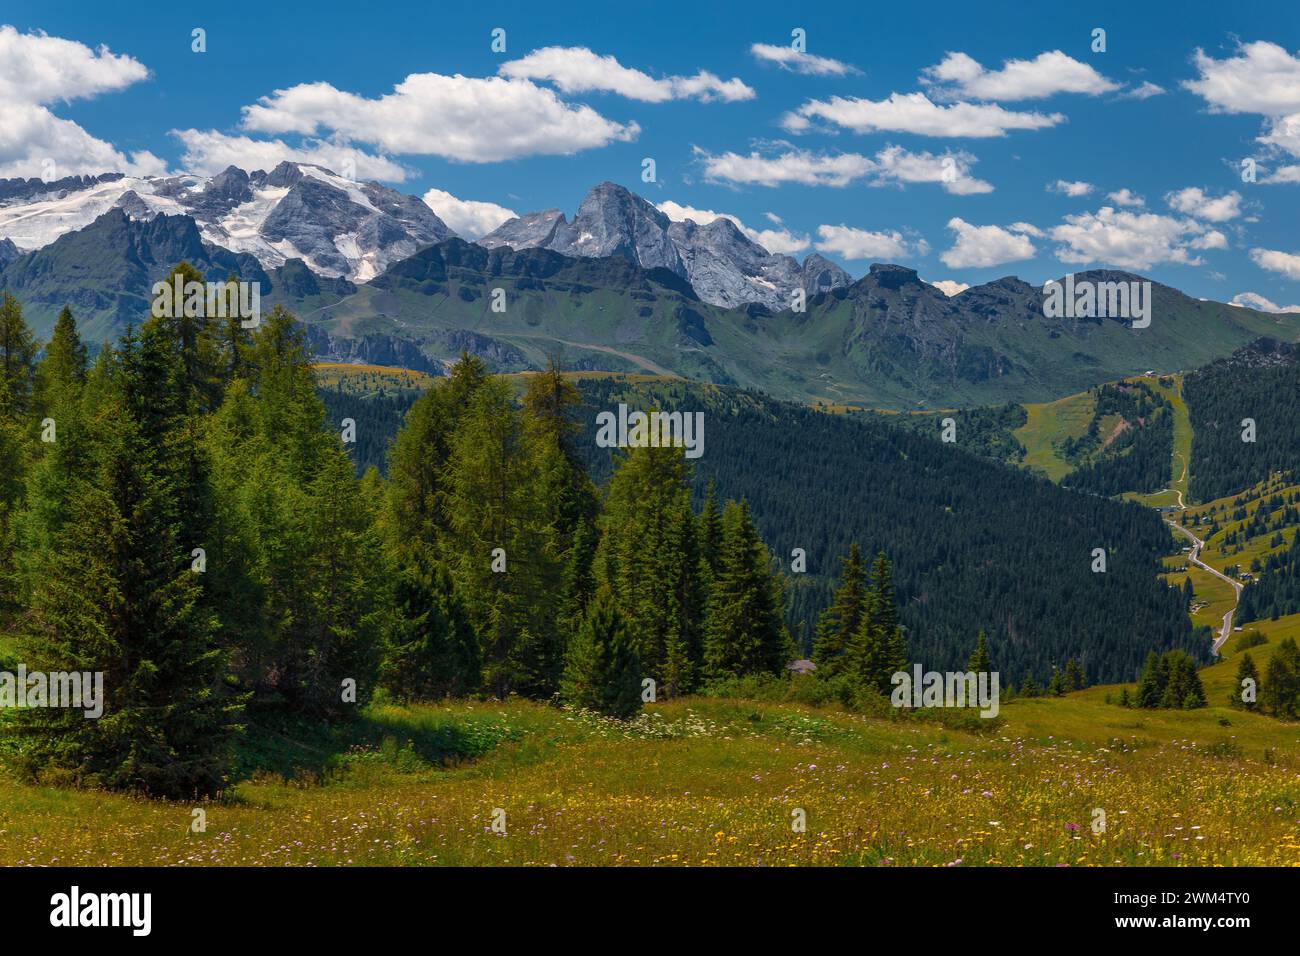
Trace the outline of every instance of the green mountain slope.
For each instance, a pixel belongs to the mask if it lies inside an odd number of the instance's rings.
[[[786,399],[902,410],[1043,402],[1148,370],[1169,373],[1203,365],[1265,335],[1289,342],[1300,338],[1300,314],[1270,314],[1194,299],[1154,282],[1151,325],[1138,330],[1118,319],[1046,318],[1040,291],[1015,278],[1002,279],[949,297],[907,268],[878,264],[851,286],[813,296],[804,312],[719,308],[702,302],[685,280],[665,269],[643,269],[624,258],[572,258],[542,249],[483,248],[455,238],[431,245],[364,285],[315,276],[296,259],[267,272],[252,259],[203,243],[190,218],[166,216],[139,223],[114,210],[84,229],[0,268],[0,286],[19,296],[40,334],[47,332],[63,303],[71,304],[90,340],[98,341],[146,313],[150,285],[184,258],[215,279],[229,274],[262,282],[263,308],[286,304],[309,326],[317,352],[333,360],[398,364],[431,370],[468,349],[502,372],[541,367],[548,355],[562,353],[569,368],[674,375],[755,390]],[[1079,280],[1130,281],[1139,277],[1117,272],[1087,272]]]

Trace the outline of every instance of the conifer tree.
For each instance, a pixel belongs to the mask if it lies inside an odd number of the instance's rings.
[[[569,646],[560,695],[569,703],[610,716],[625,719],[635,714],[641,707],[641,669],[630,637],[616,602],[608,588],[602,587],[593,600]]]
[[[1066,665],[1064,678],[1067,691],[1075,691],[1082,690],[1086,684],[1085,678],[1082,669],[1075,658],[1068,658]]]
[[[869,588],[861,621],[850,641],[848,652],[853,670],[861,684],[883,694],[888,694],[892,687],[892,675],[907,668],[908,654],[902,628],[898,617],[891,567],[885,555],[879,553],[871,568]]]
[[[1054,666],[1052,671],[1052,675],[1046,692],[1051,696],[1063,696],[1068,689],[1067,681],[1063,672]]]
[[[326,457],[320,472],[307,488],[311,509],[305,528],[309,551],[301,576],[311,616],[298,623],[294,662],[298,681],[296,709],[311,713],[353,713],[370,698],[379,661],[384,568],[374,518],[362,496],[351,461],[341,447]],[[344,700],[341,690],[343,680],[355,681],[355,700]]]
[[[33,596],[34,626],[26,658],[45,671],[102,671],[105,707],[100,719],[86,719],[80,711],[37,709],[22,711],[23,759],[30,769],[59,768],[84,783],[175,798],[213,794],[223,787],[239,702],[226,693],[222,683],[223,656],[215,641],[216,618],[200,608],[200,587],[177,537],[170,487],[157,468],[162,449],[138,419],[124,384],[114,402],[98,409],[92,476],[76,480],[69,498],[69,513]]]
[[[55,410],[76,399],[85,381],[88,369],[87,350],[78,333],[73,313],[65,306],[58,317],[51,338],[37,367],[35,377],[39,408],[46,414],[52,414]]]
[[[991,672],[992,668],[988,651],[985,632],[982,630],[978,632],[976,645],[967,664],[967,671],[978,674]]]
[[[702,562],[696,541],[698,533],[689,490],[689,465],[678,447],[633,447],[617,461],[600,518],[601,537],[593,568],[597,585],[608,585],[622,613],[645,675],[655,680],[666,696],[684,693],[694,685],[702,658],[704,602],[701,578]]]
[[[719,573],[710,595],[704,648],[706,673],[712,678],[762,673],[781,673],[793,653],[793,645],[782,619],[782,588],[780,580],[771,570],[771,558],[752,521],[747,503],[727,502],[723,515],[723,542]]]
[[[1166,679],[1162,670],[1162,664],[1161,657],[1154,651],[1150,651],[1143,665],[1136,696],[1136,706],[1143,708],[1154,708],[1160,706],[1161,699],[1165,688]]]
[[[1261,697],[1268,712],[1276,717],[1294,719],[1300,709],[1300,652],[1293,637],[1289,636],[1280,641],[1270,660],[1263,685]]]
[[[30,411],[35,384],[37,344],[24,318],[20,304],[10,293],[6,292],[0,298],[0,403],[0,416],[22,417]]]
[[[1230,705],[1234,707],[1254,711],[1258,709],[1260,688],[1258,671],[1255,663],[1250,654],[1244,653],[1237,669],[1235,686],[1229,698]],[[1251,700],[1246,700],[1244,696],[1247,686],[1253,687],[1255,692]],[[1245,684],[1247,680],[1251,681],[1250,685]]]
[[[847,662],[845,653],[857,632],[866,613],[868,602],[865,577],[859,546],[855,541],[842,561],[840,581],[832,603],[819,617],[813,651],[813,658],[820,676],[833,677],[844,671]]]
[[[559,570],[552,530],[541,520],[544,507],[521,413],[514,405],[508,383],[492,378],[477,387],[453,437],[446,508],[449,525],[445,555],[483,643],[483,672],[488,689],[501,698],[515,691],[545,698],[554,693],[563,663],[563,649],[555,639],[559,599]]]
[[[717,502],[715,482],[709,481],[704,504],[699,520],[699,546],[704,572],[703,577],[706,587],[710,585],[718,573],[722,542],[722,514]]]

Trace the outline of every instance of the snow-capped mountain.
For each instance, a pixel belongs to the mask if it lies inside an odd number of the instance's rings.
[[[0,180],[0,263],[45,246],[68,233],[84,229],[110,209],[119,209],[133,220],[148,221],[162,214],[193,217],[203,241],[235,253],[250,253],[268,270],[300,258],[315,274],[365,283],[427,245],[454,237],[454,232],[419,198],[373,183],[357,183],[317,165],[283,162],[271,171],[248,171],[232,166],[216,176],[131,177],[118,173],[72,177],[48,183],[37,180]],[[542,248],[578,258],[621,256],[644,268],[664,268],[689,281],[702,301],[729,308],[758,302],[776,312],[789,307],[796,289],[811,295],[851,285],[852,279],[844,270],[814,253],[801,262],[787,255],[771,254],[724,217],[702,225],[689,220],[676,222],[628,189],[609,182],[596,186],[585,197],[571,222],[556,208],[511,219],[477,242],[484,247]]]
[[[0,180],[0,240],[10,239],[22,253],[43,247],[68,232],[83,229],[111,208],[120,208],[132,219],[148,220],[160,214],[191,216],[205,241],[237,253],[250,252],[268,269],[298,257],[319,274],[364,282],[426,245],[455,235],[421,199],[374,183],[356,183],[316,165],[284,162],[271,171],[248,172],[233,166],[215,176],[130,177],[115,173],[97,177],[74,177],[47,184],[37,180]]]
[[[650,203],[621,186],[607,182],[594,187],[584,199],[571,223],[557,208],[509,220],[477,243],[484,246],[541,247],[572,256],[595,257],[622,255],[644,268],[663,267],[687,279],[702,300],[728,308],[756,302],[778,311],[789,307],[795,289],[804,289],[809,296],[852,284],[850,275],[816,253],[807,257],[803,265],[788,255],[774,255],[749,238],[729,219],[719,218],[703,226],[690,220],[674,222]]]

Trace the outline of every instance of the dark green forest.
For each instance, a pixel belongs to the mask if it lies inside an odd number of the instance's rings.
[[[1074,490],[1110,497],[1127,492],[1155,492],[1169,483],[1173,440],[1173,417],[1169,402],[1143,382],[1118,385],[1105,385],[1095,389],[1096,403],[1087,431],[1078,439],[1066,439],[1061,450],[1066,459],[1079,464],[1075,471],[1063,478],[1061,484]],[[1101,434],[1102,422],[1113,414],[1121,417],[1127,426],[1102,449],[1107,436]]]
[[[706,452],[696,465],[692,485],[695,506],[701,507],[711,480],[722,495],[747,499],[761,533],[788,571],[794,547],[807,552],[807,574],[791,573],[786,621],[803,654],[811,652],[817,616],[830,604],[836,563],[854,541],[871,553],[883,550],[894,563],[903,620],[913,652],[929,666],[946,667],[964,663],[975,630],[985,629],[998,664],[1018,680],[1030,673],[1045,685],[1054,666],[1074,656],[1082,661],[1090,681],[1134,679],[1150,648],[1182,648],[1202,659],[1205,651],[1192,634],[1180,600],[1156,578],[1160,557],[1169,551],[1168,533],[1154,513],[1138,505],[1107,502],[1054,487],[1050,483],[933,439],[928,428],[899,428],[894,416],[835,415],[733,389],[684,382],[638,383],[615,377],[579,381],[583,401],[574,418],[588,433],[578,447],[596,484],[604,484],[612,470],[612,457],[594,443],[594,414],[624,401],[635,407],[706,410]],[[1091,572],[1091,550],[1108,548],[1108,573]],[[992,434],[1017,405],[985,422]],[[1165,446],[1162,477],[1167,477],[1169,450]]]
[[[1281,616],[1300,613],[1300,533],[1287,549],[1265,557],[1261,563],[1261,573],[1244,588],[1238,610],[1238,620],[1243,623],[1261,620],[1274,620]]]
[[[939,669],[965,664],[975,631],[986,630],[993,659],[1018,682],[1030,673],[1045,684],[1054,666],[1077,657],[1091,681],[1135,679],[1149,649],[1183,649],[1203,660],[1206,648],[1193,637],[1179,594],[1159,580],[1160,558],[1170,550],[1169,532],[1151,509],[1069,492],[1039,478],[896,427],[877,416],[845,416],[763,399],[747,392],[683,382],[635,384],[610,378],[582,381],[588,435],[594,435],[594,412],[626,401],[639,407],[706,411],[705,453],[696,464],[694,490],[699,501],[711,481],[723,495],[746,498],[765,540],[789,570],[795,547],[807,551],[807,574],[793,574],[788,622],[805,650],[810,650],[817,615],[829,604],[840,557],[857,541],[868,555],[884,551],[893,563],[900,609],[913,659]],[[580,442],[598,484],[611,470],[611,456],[592,442]],[[1108,572],[1091,572],[1092,549],[1107,549]]]
[[[1293,472],[1300,463],[1300,415],[1295,414],[1300,391],[1300,347],[1262,338],[1251,346],[1185,376],[1184,393],[1193,429],[1190,493],[1194,501],[1207,501],[1233,494],[1267,479],[1274,472]],[[1254,441],[1244,441],[1245,419],[1254,421]]]

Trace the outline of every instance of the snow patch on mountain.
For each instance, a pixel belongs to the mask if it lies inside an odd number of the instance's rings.
[[[41,248],[67,233],[81,229],[115,206],[134,219],[150,219],[160,214],[192,216],[204,240],[235,252],[250,252],[267,268],[277,267],[290,258],[301,258],[318,274],[364,282],[426,245],[455,235],[422,200],[373,183],[356,183],[319,166],[283,162],[269,173],[260,170],[250,173],[232,166],[216,176],[126,177],[81,177],[58,184],[13,180],[0,181],[0,239],[10,239],[23,252]]]

